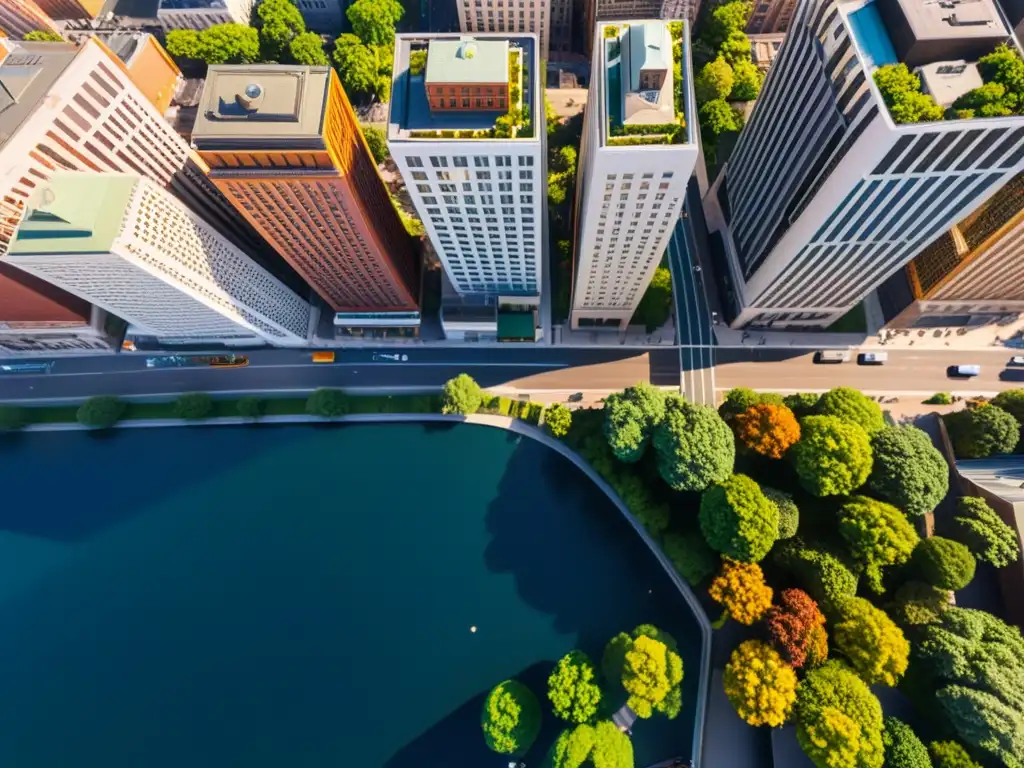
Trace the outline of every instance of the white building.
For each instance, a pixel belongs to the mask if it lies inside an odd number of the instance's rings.
[[[387,143],[423,225],[443,265],[451,288],[447,303],[453,306],[491,307],[494,320],[486,331],[475,325],[472,338],[502,337],[499,315],[532,314],[536,329],[543,285],[543,218],[546,190],[546,165],[541,137],[545,129],[535,36],[481,35],[471,39],[453,35],[398,35],[394,74]],[[504,139],[496,128],[510,108],[521,109],[525,122]],[[523,339],[520,316],[508,338]]]
[[[691,78],[686,23],[649,20],[596,26],[589,107],[586,112],[580,152],[576,202],[577,224],[575,269],[570,320],[572,328],[604,328],[624,331],[662,259],[682,208],[686,187],[697,160]],[[680,57],[683,82],[677,102],[673,60]]]
[[[249,26],[253,7],[253,0],[160,0],[157,11],[157,19],[165,31],[176,29],[189,29],[202,30],[218,24],[229,23],[239,23]]]
[[[752,116],[723,172],[705,200],[711,222],[721,217],[731,293],[730,322],[733,327],[827,327],[961,218],[988,198],[1024,167],[1024,117],[1018,116],[895,123],[872,77],[879,66],[905,62],[911,69],[943,61],[975,61],[1010,35],[991,0],[979,0],[966,8],[901,0],[801,0],[784,44],[771,69]],[[943,101],[952,101],[949,82],[943,84]],[[969,14],[970,24],[959,23],[957,14]]]
[[[115,174],[57,173],[34,193],[4,262],[49,282],[131,323],[138,331],[152,336],[245,342],[257,337],[277,346],[300,346],[306,343],[310,312],[309,305],[229,242],[160,186],[143,177]]]
[[[457,0],[456,6],[458,11],[461,31],[465,33],[504,33],[508,35],[535,34],[539,45],[539,59],[543,62],[547,62],[551,29],[550,22],[552,0]]]

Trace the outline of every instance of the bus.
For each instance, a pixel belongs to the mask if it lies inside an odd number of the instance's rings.
[[[7,373],[47,374],[52,371],[54,365],[53,361],[27,362],[18,363],[0,364],[0,371]]]
[[[235,368],[247,366],[250,360],[245,356],[231,354],[216,356],[194,356],[168,355],[146,358],[146,368],[212,367],[217,368]]]

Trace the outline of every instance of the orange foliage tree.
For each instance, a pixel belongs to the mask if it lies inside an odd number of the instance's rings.
[[[800,426],[793,412],[784,405],[761,403],[753,406],[736,416],[735,425],[737,439],[749,449],[766,457],[777,459],[782,458],[788,449],[800,439]]]
[[[728,616],[742,624],[749,626],[761,618],[771,606],[773,594],[771,587],[766,584],[762,570],[756,563],[744,563],[724,558],[721,572],[713,581],[709,589],[710,596],[717,602],[723,605]]]
[[[805,591],[798,589],[787,589],[780,592],[778,605],[773,605],[766,615],[766,627],[770,641],[789,665],[796,670],[808,665],[813,666],[824,662],[827,657],[827,633],[825,629],[826,620],[816,602]]]

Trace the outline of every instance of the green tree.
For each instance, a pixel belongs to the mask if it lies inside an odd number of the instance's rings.
[[[886,768],[933,768],[927,748],[909,725],[895,717],[887,716],[883,720],[884,730],[882,735],[885,754],[885,762]]]
[[[236,404],[236,408],[238,415],[244,418],[257,419],[263,414],[264,404],[260,398],[251,396],[247,396],[238,400]]]
[[[571,146],[562,146],[557,151],[556,155],[558,170],[564,173],[575,173],[578,159],[576,149]]]
[[[604,434],[617,458],[626,463],[638,461],[646,450],[653,428],[663,420],[665,415],[666,399],[662,391],[644,382],[626,389],[621,393],[614,393],[605,399],[604,408]]]
[[[1012,111],[1005,103],[1006,95],[1006,89],[1002,84],[995,82],[989,82],[967,92],[955,100],[952,105],[954,109],[971,109],[984,116],[996,116],[991,114],[993,110],[1011,115]]]
[[[602,721],[593,726],[585,723],[564,731],[559,735],[552,748],[549,761],[552,768],[633,768],[634,762],[632,743],[629,737],[610,721]]]
[[[847,422],[859,425],[870,435],[882,430],[885,426],[884,416],[878,403],[856,390],[848,387],[838,387],[826,392],[818,402],[817,413],[826,416],[833,416]]]
[[[191,29],[174,29],[167,32],[165,39],[165,48],[170,55],[176,58],[203,59],[203,52],[199,32]]]
[[[702,532],[711,548],[734,560],[745,562],[758,562],[766,556],[777,536],[779,521],[778,507],[767,499],[756,482],[745,475],[733,475],[722,483],[709,487],[702,495],[699,511],[699,520]]]
[[[788,494],[772,488],[762,486],[761,490],[767,499],[777,506],[779,513],[779,520],[777,536],[779,540],[791,538],[797,533],[799,522],[799,510],[792,497]]]
[[[909,560],[919,540],[917,533],[901,511],[893,506],[866,496],[853,496],[840,508],[838,517],[839,531],[849,547],[852,554],[861,565],[869,587],[877,594],[884,592],[882,568],[901,565]]]
[[[260,60],[260,42],[257,30],[241,24],[233,23],[213,25],[199,33],[198,48],[198,58],[211,65],[222,64],[238,64],[253,63]]]
[[[863,485],[872,470],[872,454],[869,436],[861,427],[854,423],[844,421],[834,416],[806,416],[801,422],[801,439],[789,451],[795,462],[796,470],[802,486],[811,493],[818,496],[846,495]]]
[[[695,94],[699,104],[716,99],[727,99],[733,89],[734,83],[734,75],[732,67],[721,55],[703,66],[694,83]]]
[[[28,42],[65,42],[63,37],[59,33],[49,30],[34,30],[26,33],[23,39]]]
[[[991,404],[984,404],[977,407],[946,414],[942,417],[945,424],[957,458],[985,458],[994,454],[1011,453],[1017,445],[1020,434],[1020,426],[1014,417],[1003,409]]]
[[[356,0],[347,8],[346,15],[351,24],[353,33],[364,43],[370,45],[388,46],[393,44],[397,24],[404,15],[404,7],[395,0]]]
[[[844,557],[842,553],[823,547],[810,547],[797,537],[778,543],[773,552],[773,560],[781,568],[794,574],[803,588],[820,603],[826,606],[835,604],[842,599],[856,595],[858,583],[858,575]]]
[[[764,80],[764,76],[758,68],[748,59],[738,59],[733,66],[734,82],[731,93],[727,96],[730,101],[749,101],[757,98]]]
[[[175,415],[179,418],[189,420],[197,420],[207,418],[212,414],[214,406],[211,396],[205,393],[187,393],[179,396],[174,407]]]
[[[712,12],[704,34],[706,41],[714,48],[719,48],[734,32],[742,32],[745,28],[753,7],[751,3],[740,0],[734,0],[718,6]]]
[[[888,615],[863,598],[852,597],[840,601],[835,607],[839,617],[833,627],[833,641],[836,648],[843,653],[861,678],[869,684],[882,684],[894,687],[906,671],[909,661],[910,645],[902,631]]]
[[[1016,389],[1004,390],[991,399],[990,403],[994,406],[1001,408],[1012,415],[1016,419],[1019,424],[1024,424],[1024,389],[1018,388]]]
[[[125,414],[127,404],[112,396],[95,396],[86,400],[78,409],[76,415],[77,421],[84,426],[95,428],[109,428],[118,422]]]
[[[506,680],[493,688],[485,699],[481,720],[485,741],[491,750],[500,754],[520,756],[526,753],[539,734],[541,722],[541,712],[539,704],[535,696],[527,687],[515,680]]]
[[[964,497],[957,500],[957,514],[954,519],[955,539],[967,546],[975,558],[989,563],[996,567],[1003,567],[1015,562],[1019,556],[1020,548],[1015,531],[1001,519],[982,497]]]
[[[391,157],[387,142],[386,133],[378,127],[364,124],[361,128],[375,162],[380,165],[386,162]]]
[[[566,436],[570,429],[572,422],[572,411],[564,405],[560,403],[554,403],[545,410],[545,424],[552,435],[560,438]]]
[[[966,751],[959,743],[951,741],[933,742],[929,745],[929,752],[932,760],[933,768],[982,768],[982,766],[973,760]]]
[[[888,426],[872,435],[871,442],[874,463],[867,484],[872,491],[901,509],[908,515],[917,516],[931,512],[945,496],[949,487],[949,468],[943,456],[934,446],[925,432],[913,426]]]
[[[353,99],[375,96],[378,91],[380,65],[377,48],[365,45],[353,34],[342,34],[336,40],[332,58],[340,80],[347,94]]]
[[[798,742],[803,750],[818,768],[882,768],[884,757],[882,738],[883,723],[881,706],[864,681],[838,661],[833,660],[809,671],[798,688],[795,709]]]
[[[609,683],[620,684],[628,695],[627,704],[642,719],[650,718],[656,712],[666,715],[670,719],[677,717],[682,706],[681,687],[683,676],[683,665],[675,638],[651,625],[640,625],[630,634],[620,633],[609,641],[602,658],[602,671]]]
[[[986,691],[959,685],[950,685],[938,691],[936,697],[959,736],[967,743],[1001,761],[1002,766],[1024,766],[1024,715],[1019,706],[1009,705],[996,696]]]
[[[794,393],[783,398],[784,404],[791,409],[798,418],[814,414],[821,396],[817,393]]]
[[[1016,49],[1001,43],[992,53],[982,57],[978,61],[978,68],[985,82],[996,82],[1005,88],[1004,103],[1018,113],[1024,112],[1024,62]]]
[[[718,555],[709,547],[701,534],[696,531],[689,531],[683,534],[665,533],[662,542],[662,550],[682,577],[692,586],[697,586],[715,573],[721,563]]]
[[[751,43],[745,32],[737,30],[732,32],[719,48],[720,55],[735,68],[737,64],[743,61],[750,61],[751,57]]]
[[[702,104],[698,111],[698,118],[701,129],[702,138],[708,143],[713,145],[721,134],[730,131],[739,131],[742,126],[738,117],[730,105],[724,99],[713,99]]]
[[[597,669],[588,655],[579,650],[573,650],[559,660],[548,679],[548,697],[552,704],[554,714],[561,719],[577,724],[591,722],[597,715],[601,702],[602,693],[597,681]]]
[[[649,284],[638,305],[631,322],[643,324],[648,334],[661,327],[667,322],[671,313],[672,299],[672,289],[671,274],[668,268],[660,265],[656,270]]]
[[[330,60],[325,50],[322,38],[316,32],[304,32],[295,36],[289,43],[289,57],[294,63],[309,66],[330,66]]]
[[[904,63],[884,65],[875,70],[873,77],[895,123],[914,123],[941,120],[943,116],[943,109],[937,105],[932,97],[922,93],[920,79],[909,70]]]
[[[888,614],[905,630],[939,622],[949,605],[949,592],[920,581],[911,580],[901,585],[896,591],[890,604],[885,607]]]
[[[483,392],[473,378],[463,373],[445,383],[443,390],[443,398],[442,413],[466,415],[476,413],[482,405],[483,399]]]
[[[290,44],[296,37],[306,32],[305,22],[299,9],[291,0],[262,0],[256,11],[259,21],[259,38],[263,60],[286,63]]]
[[[13,405],[0,405],[0,432],[5,431],[15,431],[23,428],[30,422],[28,409]]]
[[[349,398],[341,389],[319,388],[308,396],[305,409],[307,414],[327,418],[339,417],[347,414],[350,410]]]
[[[971,582],[975,574],[976,562],[967,547],[959,542],[938,536],[933,536],[919,541],[912,554],[912,561],[915,568],[925,582],[942,589],[955,590],[961,589]]]
[[[654,428],[653,444],[656,451],[659,473],[669,486],[675,490],[702,491],[713,483],[724,481],[731,474],[735,459],[735,444],[732,431],[713,408],[689,403],[680,398],[668,401],[664,420]]]

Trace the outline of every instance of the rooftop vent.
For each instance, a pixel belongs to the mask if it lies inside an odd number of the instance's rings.
[[[258,109],[262,102],[264,94],[262,86],[254,83],[246,86],[243,92],[236,95],[236,100],[240,107],[248,111],[254,111]]]
[[[467,42],[462,45],[459,51],[459,57],[468,60],[474,58],[477,52],[477,45],[473,42]]]

